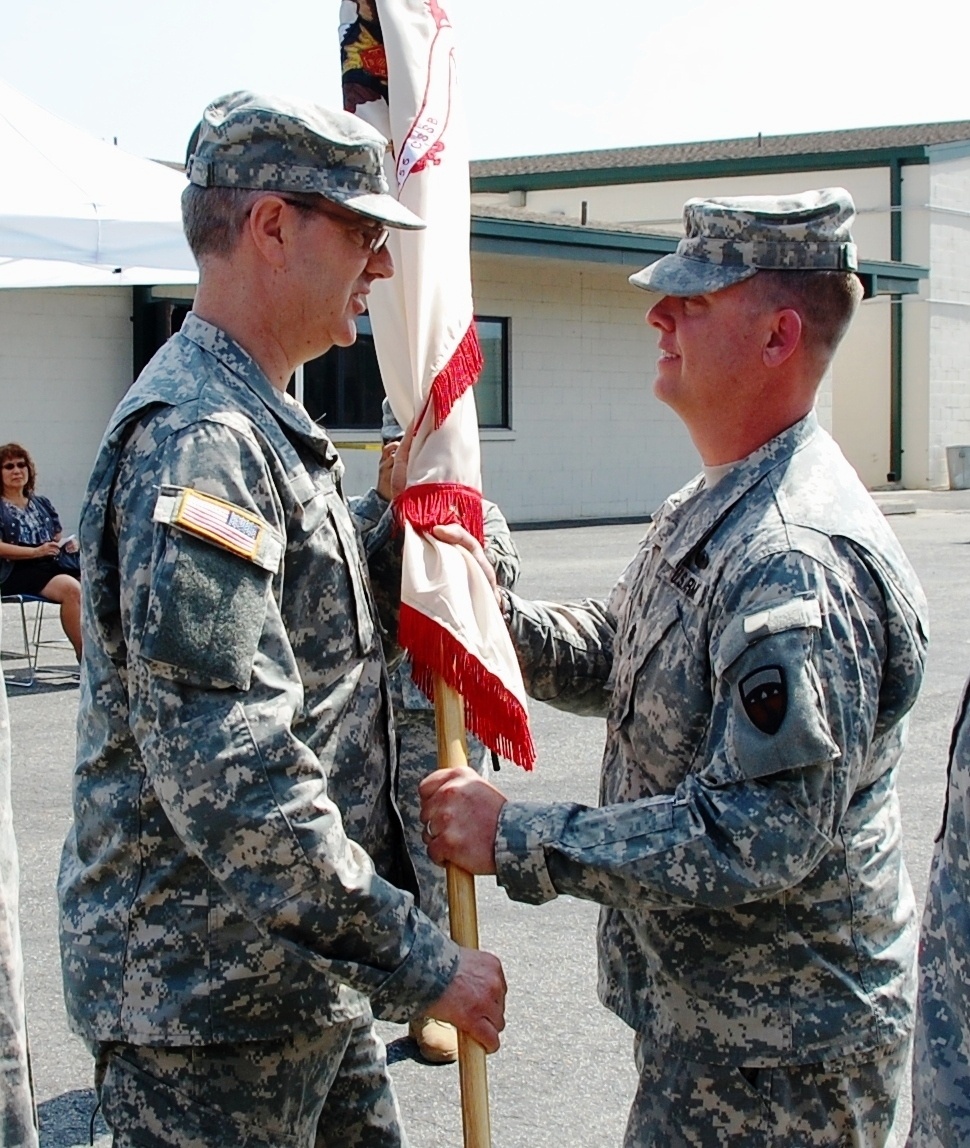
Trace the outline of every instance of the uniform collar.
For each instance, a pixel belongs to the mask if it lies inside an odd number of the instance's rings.
[[[770,472],[786,464],[791,457],[810,443],[819,432],[817,416],[813,410],[800,421],[773,438],[736,464],[712,490],[703,487],[703,476],[699,476],[664,504],[657,516],[657,525],[652,537],[653,542],[664,549],[665,556],[672,566],[678,566],[708,537],[721,519],[755,486]]]
[[[281,425],[305,442],[327,467],[333,467],[340,457],[325,431],[312,420],[302,404],[273,385],[251,355],[221,329],[202,319],[193,312],[188,313],[178,333],[219,361],[243,387],[250,391]]]

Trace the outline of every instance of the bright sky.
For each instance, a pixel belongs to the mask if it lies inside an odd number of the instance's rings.
[[[967,8],[956,0],[929,0],[905,7],[878,0],[846,0],[836,5],[783,5],[770,0],[442,0],[457,31],[472,157],[479,158],[807,131],[970,118],[966,56]],[[43,106],[100,137],[152,158],[181,160],[190,131],[210,98],[237,88],[304,96],[335,107],[340,104],[337,40],[338,0],[168,0],[163,4],[131,0],[30,0],[5,4],[0,38],[0,77]]]

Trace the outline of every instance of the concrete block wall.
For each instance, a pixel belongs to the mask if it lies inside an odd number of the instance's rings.
[[[964,144],[934,149],[929,167],[929,264],[928,331],[929,347],[927,404],[927,464],[929,484],[936,487],[947,484],[946,446],[970,444],[970,149]]]
[[[132,381],[131,288],[102,288],[0,290],[0,442],[18,441],[32,453],[39,471],[38,491],[53,500],[67,532],[74,532],[93,460],[110,414]]]

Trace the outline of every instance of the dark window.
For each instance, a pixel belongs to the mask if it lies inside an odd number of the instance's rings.
[[[303,403],[312,418],[333,429],[350,430],[378,430],[381,425],[381,405],[384,395],[369,316],[363,315],[357,321],[358,338],[350,348],[336,348],[304,365]],[[475,389],[479,423],[483,427],[505,427],[509,425],[508,373],[508,319],[476,318],[476,325],[485,361],[483,370]]]
[[[333,428],[362,430],[379,429],[381,425],[381,406],[384,395],[369,316],[363,315],[357,319],[357,341],[350,347],[334,347],[324,355],[304,364],[303,403],[313,419]]]
[[[151,287],[134,287],[133,292],[133,341],[133,378],[137,377],[155,353],[181,326],[191,307],[191,302],[186,300],[153,299]]]
[[[484,367],[475,388],[478,421],[481,427],[502,428],[510,426],[509,409],[509,358],[508,319],[477,317],[475,321],[484,359]]]

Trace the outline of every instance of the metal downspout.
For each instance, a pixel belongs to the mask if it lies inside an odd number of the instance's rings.
[[[900,482],[902,477],[903,332],[902,295],[894,294],[890,298],[890,470],[887,476],[887,482]],[[902,162],[896,157],[890,161],[890,259],[895,262],[902,262]]]

